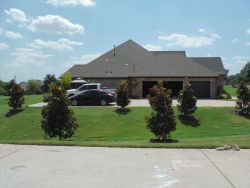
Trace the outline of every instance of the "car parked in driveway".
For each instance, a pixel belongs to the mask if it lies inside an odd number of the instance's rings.
[[[87,90],[77,95],[75,95],[69,98],[69,99],[71,102],[71,104],[75,106],[80,105],[100,105],[104,106],[115,101],[115,95],[102,90]]]

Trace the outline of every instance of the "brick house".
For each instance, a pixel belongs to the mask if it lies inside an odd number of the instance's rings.
[[[127,80],[129,84],[129,93],[131,97],[141,98],[146,97],[151,87],[156,84],[158,80],[162,80],[166,88],[172,89],[173,97],[177,96],[178,92],[183,88],[183,82],[187,77],[191,84],[195,94],[199,98],[215,98],[220,87],[223,86],[226,73],[220,57],[187,57],[185,51],[149,51],[131,40],[128,40],[87,64],[81,64],[75,65],[65,72],[71,74],[73,79],[82,78],[85,80],[90,80],[95,82],[102,83],[102,87],[116,88],[118,82],[122,79]]]

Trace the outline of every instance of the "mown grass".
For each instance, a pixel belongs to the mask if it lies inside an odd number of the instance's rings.
[[[172,138],[177,139],[179,142],[171,143],[150,143],[149,140],[155,137],[146,127],[145,116],[150,113],[150,108],[144,107],[131,108],[131,111],[126,115],[120,115],[114,112],[115,108],[107,107],[95,107],[73,108],[80,126],[76,134],[71,138],[60,142],[58,138],[52,139],[46,138],[40,126],[41,116],[41,108],[31,108],[25,107],[24,111],[8,118],[4,116],[8,109],[6,97],[0,97],[0,143],[31,144],[60,145],[100,146],[117,147],[165,147],[188,148],[213,148],[225,144],[237,144],[243,148],[250,148],[250,120],[240,116],[234,115],[234,108],[199,108],[195,114],[200,121],[200,125],[196,126],[189,125],[180,121],[177,116],[177,130],[172,133]],[[42,98],[41,96],[28,96],[26,99],[26,105],[33,103],[40,102]]]
[[[224,85],[224,90],[232,96],[236,96],[237,95],[236,92],[236,88],[235,88],[230,85],[226,85],[225,87]]]

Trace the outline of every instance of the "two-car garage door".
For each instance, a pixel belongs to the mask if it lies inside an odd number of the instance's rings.
[[[210,98],[210,81],[190,81],[190,83],[196,97],[202,99],[206,99]],[[164,87],[165,87],[172,90],[172,93],[173,97],[177,97],[180,90],[182,90],[183,84],[183,82],[181,81],[165,81],[164,83]],[[149,93],[149,89],[153,87],[153,86],[157,84],[157,81],[143,81],[142,86],[142,90],[143,98],[145,98]]]
[[[210,82],[208,81],[190,81],[190,83],[196,97],[198,98],[205,99],[210,98]]]

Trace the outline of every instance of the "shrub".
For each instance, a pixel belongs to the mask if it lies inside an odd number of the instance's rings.
[[[187,117],[191,115],[195,112],[197,108],[196,105],[197,100],[191,87],[191,86],[187,80],[184,83],[184,88],[179,94],[177,100],[179,104],[177,106],[179,112],[185,117]]]
[[[9,91],[10,96],[9,101],[8,103],[11,109],[9,110],[13,112],[17,112],[20,111],[22,109],[22,105],[24,102],[24,91],[15,81],[12,83],[12,87]]]
[[[152,110],[149,116],[146,116],[146,118],[147,128],[157,137],[159,141],[165,141],[170,138],[171,138],[171,134],[170,133],[175,130],[176,130],[176,126],[175,115],[173,110],[172,105],[171,91],[163,87],[163,83],[161,81],[156,84],[158,85],[153,87],[155,92],[155,96],[148,96],[148,99],[151,106]]]
[[[78,128],[78,124],[76,122],[76,117],[75,119],[73,110],[68,107],[69,102],[64,91],[55,84],[52,84],[51,89],[51,94],[52,94],[50,98],[47,106],[43,107],[42,114],[41,128],[45,131],[45,134],[52,138],[52,137],[56,137],[58,136],[60,140],[63,138],[68,138],[72,136]]]
[[[250,93],[248,88],[247,87],[245,82],[243,80],[239,85],[237,89],[237,99],[236,103],[235,112],[240,115],[250,118]]]
[[[71,75],[69,74],[65,74],[61,77],[60,84],[61,86],[65,91],[70,88],[71,83],[72,79]]]
[[[128,96],[128,82],[125,80],[121,80],[118,84],[117,89],[116,93],[117,92],[116,100],[117,106],[120,106],[123,110],[130,102],[130,100]]]

